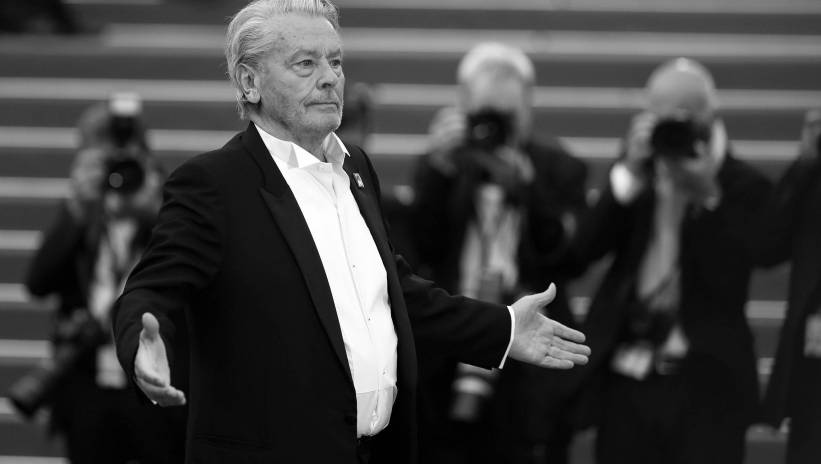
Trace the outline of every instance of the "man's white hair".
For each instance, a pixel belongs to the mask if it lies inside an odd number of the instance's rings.
[[[477,75],[485,72],[512,73],[528,85],[532,85],[535,80],[535,72],[533,63],[521,49],[497,42],[484,42],[475,46],[463,57],[458,66],[457,77],[458,83],[463,85],[468,83]]]
[[[326,18],[335,29],[339,30],[338,11],[335,5],[329,0],[255,0],[234,15],[227,28],[225,51],[228,76],[235,92],[240,118],[246,118],[254,105],[247,101],[240,80],[240,65],[246,65],[255,70],[259,70],[264,57],[271,51],[276,35],[271,33],[268,23],[271,18],[292,13]]]

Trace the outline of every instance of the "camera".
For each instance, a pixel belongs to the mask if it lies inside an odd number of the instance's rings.
[[[106,130],[108,137],[112,142],[113,152],[105,161],[105,174],[102,187],[103,191],[111,191],[125,195],[132,194],[141,188],[145,179],[145,170],[142,162],[136,155],[147,149],[144,137],[144,131],[139,118],[141,110],[141,104],[139,98],[134,94],[124,93],[113,95],[109,103],[110,116]],[[138,153],[133,153],[136,147]]]
[[[471,147],[491,152],[508,142],[512,134],[512,119],[511,115],[491,109],[484,109],[467,115],[467,132],[466,136],[467,144]]]
[[[131,194],[139,190],[143,185],[145,178],[145,171],[141,162],[128,154],[118,153],[105,160],[105,175],[103,183],[103,191],[113,191],[123,195]]]
[[[662,119],[654,126],[650,139],[650,145],[655,155],[673,158],[694,158],[698,155],[694,147],[698,141],[708,141],[710,136],[709,129],[699,124],[687,116],[681,116]]]
[[[76,317],[63,322],[59,327],[53,355],[15,382],[8,391],[8,397],[15,408],[26,418],[30,418],[44,405],[50,403],[57,391],[71,372],[75,370],[79,361],[107,341],[108,335],[103,329],[102,325],[88,313],[80,313],[82,317]]]

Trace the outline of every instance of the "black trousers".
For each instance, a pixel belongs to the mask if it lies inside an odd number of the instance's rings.
[[[798,370],[793,381],[795,386],[792,390],[793,399],[791,409],[790,433],[788,439],[786,464],[816,464],[821,461],[821,359],[811,358],[802,358],[798,365]]]
[[[599,464],[619,464],[623,463],[640,464],[742,464],[744,457],[746,426],[745,414],[693,401],[683,374],[660,376],[655,374],[643,381],[638,381],[610,372],[607,380],[603,414],[599,425],[596,443],[596,459]]]

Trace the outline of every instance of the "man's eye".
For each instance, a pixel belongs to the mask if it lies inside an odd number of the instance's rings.
[[[313,61],[311,60],[303,60],[299,62],[298,61],[298,66],[303,67],[310,67],[313,65]]]
[[[342,65],[342,60],[340,59],[332,59],[330,62],[331,66],[335,68],[341,67]]]

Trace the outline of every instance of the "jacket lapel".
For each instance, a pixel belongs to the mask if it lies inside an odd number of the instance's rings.
[[[320,320],[329,338],[337,357],[353,386],[353,381],[348,362],[338,318],[330,287],[319,255],[307,224],[296,200],[280,171],[276,165],[253,124],[249,124],[249,127],[243,135],[243,142],[248,152],[261,169],[264,179],[264,186],[259,189],[261,195],[275,222],[295,257]]]
[[[360,211],[370,231],[386,271],[391,312],[392,318],[399,343],[398,347],[400,376],[403,368],[408,368],[412,363],[410,357],[415,363],[415,356],[413,352],[413,340],[410,322],[405,305],[404,297],[394,254],[391,248],[382,219],[379,203],[380,199],[374,177],[369,176],[367,168],[361,160],[364,154],[358,153],[356,148],[349,147],[351,156],[346,157],[343,168],[349,176],[351,191]]]

